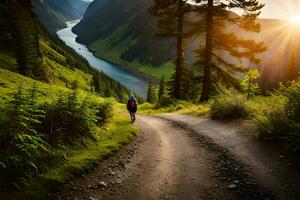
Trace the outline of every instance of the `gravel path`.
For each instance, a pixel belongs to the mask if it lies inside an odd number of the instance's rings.
[[[254,139],[247,137],[248,132],[253,132],[253,128],[244,125],[238,122],[233,123],[231,122],[225,122],[215,121],[208,119],[182,115],[168,114],[162,117],[190,131],[188,132],[194,132],[196,136],[202,136],[218,146],[223,148],[237,161],[244,164],[244,169],[255,178],[256,182],[272,191],[277,198],[282,199],[300,199],[300,171],[299,167],[290,162],[286,151],[261,143]]]
[[[100,199],[123,200],[172,199],[176,200],[211,199],[292,199],[299,199],[299,176],[282,156],[277,159],[261,159],[269,156],[266,151],[254,142],[240,135],[238,127],[228,123],[214,122],[210,120],[180,115],[164,115],[159,117],[149,116],[139,116],[136,124],[141,130],[140,136],[131,144],[125,147],[110,159],[103,161],[97,169],[91,173],[65,185],[60,193],[49,196],[49,199],[88,199],[93,200]],[[273,174],[280,173],[278,177]],[[284,179],[290,176],[290,180]]]

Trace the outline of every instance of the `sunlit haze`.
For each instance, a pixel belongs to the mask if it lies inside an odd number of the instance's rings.
[[[290,23],[295,26],[300,26],[300,16],[292,16],[290,19]]]
[[[294,16],[300,16],[300,0],[262,0],[258,1],[265,4],[265,5],[260,16],[260,18],[272,18],[279,19],[292,20],[290,19]],[[192,0],[190,0],[188,1],[192,2]]]
[[[265,5],[261,15],[262,18],[276,18],[290,20],[293,16],[297,16],[300,15],[300,0],[261,0],[260,2],[264,3]]]

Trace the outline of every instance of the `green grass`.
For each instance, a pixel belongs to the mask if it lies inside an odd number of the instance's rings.
[[[206,103],[195,103],[189,102],[179,101],[164,107],[162,107],[158,108],[154,105],[147,103],[145,103],[139,106],[139,112],[145,114],[156,115],[154,114],[173,113],[182,114],[196,116],[209,116],[211,112],[211,105],[212,101],[210,101]],[[261,116],[272,107],[276,107],[276,105],[284,103],[284,99],[282,97],[273,95],[271,96],[257,96],[245,102],[246,105],[249,110],[250,116],[250,120],[253,119],[257,118]]]
[[[41,53],[45,55],[48,54],[52,55],[54,57],[62,62],[65,62],[66,60],[65,56],[64,56],[60,54],[49,46],[49,44],[46,44],[48,43],[42,40],[40,42]]]
[[[84,145],[80,144],[75,145],[73,148],[63,150],[66,156],[66,160],[63,165],[59,165],[55,168],[51,169],[47,172],[41,175],[22,192],[12,193],[0,194],[3,199],[13,199],[17,200],[20,199],[24,200],[29,199],[44,199],[46,194],[49,192],[57,191],[62,184],[75,178],[82,174],[90,171],[96,167],[102,159],[106,158],[116,152],[124,145],[131,141],[137,133],[137,129],[130,122],[128,117],[120,114],[116,117],[115,117],[111,123],[104,129],[98,129],[95,135],[96,140],[88,139],[84,139]]]
[[[140,113],[153,115],[167,113],[172,113],[189,115],[196,116],[206,116],[209,114],[210,110],[210,106],[207,102],[207,104],[197,104],[189,102],[179,101],[165,107],[157,108],[153,105],[148,103],[143,103],[145,104],[140,105],[139,110]]]
[[[71,88],[75,80],[78,84],[78,89],[80,90],[79,94],[88,94],[84,91],[90,91],[90,83],[92,76],[78,69],[71,69],[64,66],[50,59],[44,55],[49,55],[62,63],[65,63],[66,58],[50,47],[45,41],[41,40],[40,42],[41,46],[41,51],[43,55],[43,61],[48,67],[49,72],[52,82],[52,86],[44,82],[37,81],[14,72],[15,68],[16,60],[12,52],[5,50],[0,50],[0,103],[3,103],[4,100],[9,98],[10,94],[15,91],[17,87],[21,85],[25,89],[31,88],[34,83],[38,87],[39,95],[39,99],[46,101],[50,101],[55,97],[59,91],[65,92],[70,90],[67,88]]]
[[[264,113],[272,108],[276,107],[279,105],[283,105],[285,100],[285,99],[280,96],[276,95],[273,95],[269,96],[257,96],[252,99],[251,99],[248,101],[246,101],[246,104],[250,111],[250,114],[255,118],[261,117]]]
[[[90,50],[93,51],[95,56],[102,59],[112,63],[120,65],[131,70],[133,70],[145,75],[149,75],[157,79],[161,78],[161,77],[163,73],[165,77],[168,81],[174,72],[175,68],[174,64],[170,61],[159,67],[155,67],[151,65],[139,63],[138,61],[129,62],[124,60],[120,57],[124,50],[120,49],[116,49],[112,48],[112,49],[99,48],[99,46],[102,46],[102,40],[94,42],[90,46]]]
[[[90,83],[92,76],[78,69],[72,69],[65,67],[54,61],[45,56],[43,57],[43,61],[48,67],[49,72],[51,79],[53,83],[49,84],[44,82],[37,81],[14,72],[14,67],[16,60],[11,53],[0,51],[0,103],[2,103],[9,98],[10,94],[14,92],[17,87],[21,85],[25,89],[30,89],[34,83],[38,87],[39,95],[39,100],[46,101],[50,101],[58,95],[59,91],[64,92],[71,91],[67,88],[71,88],[75,80],[78,84],[79,93],[82,95],[87,95],[90,90]],[[51,54],[55,55],[56,59],[64,61],[65,57],[55,51],[51,48],[45,43],[41,41],[42,49],[47,49]]]
[[[56,85],[65,87],[67,84],[69,88],[75,80],[76,82],[77,80],[79,89],[85,90],[88,91],[90,90],[90,84],[92,77],[91,75],[84,72],[82,70],[76,69],[73,70],[65,67],[53,61],[48,58],[44,58],[45,62],[47,63],[50,68],[49,67],[49,72],[54,79],[54,82]]]
[[[0,193],[1,199],[44,199],[46,194],[49,192],[57,190],[59,186],[67,181],[71,180],[82,174],[92,170],[104,158],[119,150],[123,145],[128,143],[134,136],[137,132],[136,127],[132,126],[127,116],[120,115],[120,113],[115,113],[115,117],[106,127],[97,128],[94,132],[94,138],[87,138],[83,139],[84,146],[80,141],[75,145],[57,149],[53,149],[55,158],[54,167],[49,168],[44,172],[31,182],[22,192],[10,193]],[[50,102],[57,98],[59,93],[72,92],[70,88],[74,81],[78,81],[78,98],[84,98],[88,96],[99,101],[105,100],[104,99],[89,92],[90,88],[91,75],[87,74],[79,69],[71,69],[60,64],[44,56],[43,59],[47,66],[53,83],[50,84],[32,79],[19,74],[13,71],[15,60],[12,55],[0,51],[0,105],[4,103],[11,98],[11,94],[20,86],[24,89],[30,89],[34,84],[39,92],[37,93],[38,103]],[[64,62],[64,56],[51,49],[47,44],[43,44],[43,48],[51,52],[52,56],[54,55],[56,60]],[[60,158],[63,154],[65,158],[63,162]],[[115,100],[111,102],[115,105]]]
[[[93,131],[93,138],[87,138],[83,139],[83,143],[79,142],[74,145],[56,149],[53,149],[54,168],[51,161],[51,167],[47,165],[42,173],[27,186],[22,192],[10,193],[0,193],[1,199],[44,199],[46,194],[49,192],[57,190],[60,185],[81,175],[93,169],[104,158],[119,150],[123,145],[128,143],[134,136],[137,132],[136,127],[132,126],[128,118],[119,113],[115,113],[115,118],[104,127],[100,127]],[[11,94],[20,86],[24,89],[30,89],[34,84],[37,88],[37,97],[38,103],[42,104],[46,102],[51,102],[57,98],[60,92],[64,93],[73,91],[70,89],[75,80],[78,84],[78,98],[82,99],[88,96],[97,100],[95,101],[103,101],[105,99],[90,93],[90,84],[92,76],[79,69],[71,69],[71,67],[66,67],[61,64],[66,62],[66,57],[51,48],[47,42],[41,40],[41,49],[43,56],[43,62],[48,68],[51,79],[51,85],[45,82],[37,81],[14,72],[16,60],[11,52],[0,50],[0,105],[2,105],[12,98]],[[113,99],[111,104],[116,104]],[[65,160],[60,158],[64,155]]]
[[[247,105],[246,104],[246,99],[244,96],[235,94],[233,95],[220,95],[214,99],[212,100],[211,107],[210,105],[211,110],[210,114],[212,119],[225,120],[246,119],[249,115],[249,110]]]
[[[58,93],[61,92],[71,92],[71,90],[65,87],[65,86],[61,81],[61,84],[55,84],[51,85],[46,83],[34,80],[16,73],[4,69],[0,69],[0,104],[3,103],[10,98],[10,94],[12,94],[17,88],[17,87],[21,85],[23,89],[30,89],[34,83],[39,91],[38,96],[38,100],[43,102],[47,101],[51,101],[56,98]],[[93,95],[87,91],[81,90],[85,88],[84,87],[81,89],[79,89],[79,93],[80,97],[83,97],[87,95]],[[77,73],[77,80],[80,80],[80,78],[85,79],[79,75],[81,73]],[[96,96],[93,97],[98,98],[101,99],[100,97]]]
[[[170,80],[171,77],[175,71],[175,67],[174,63],[170,61],[159,67],[154,67],[150,65],[147,65],[141,64],[135,61],[136,62],[130,63],[129,62],[128,66],[134,69],[136,69],[135,70],[154,77],[158,79],[160,79],[162,75],[164,75],[166,79],[166,81]]]

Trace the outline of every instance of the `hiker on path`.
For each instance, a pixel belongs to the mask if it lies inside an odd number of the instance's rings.
[[[137,107],[138,103],[136,97],[135,99],[134,95],[132,95],[131,98],[128,99],[127,106],[127,110],[129,111],[131,119],[131,122],[134,123],[136,119],[135,115],[137,111]]]

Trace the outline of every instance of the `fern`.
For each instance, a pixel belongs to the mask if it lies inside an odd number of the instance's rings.
[[[0,160],[2,168],[4,180],[0,180],[8,183],[13,182],[16,187],[19,188],[18,182],[22,182],[25,183],[26,181],[20,179],[29,179],[31,176],[36,174],[38,170],[38,158],[42,155],[50,153],[50,147],[44,139],[42,135],[36,130],[36,126],[40,124],[45,115],[45,112],[37,108],[36,101],[37,89],[34,84],[30,90],[26,91],[20,86],[17,89],[12,95],[12,100],[8,101],[4,112],[6,117],[2,123],[3,127],[1,135],[2,136],[1,141],[1,160]],[[11,180],[5,180],[12,175],[10,174],[18,174],[18,176]]]

